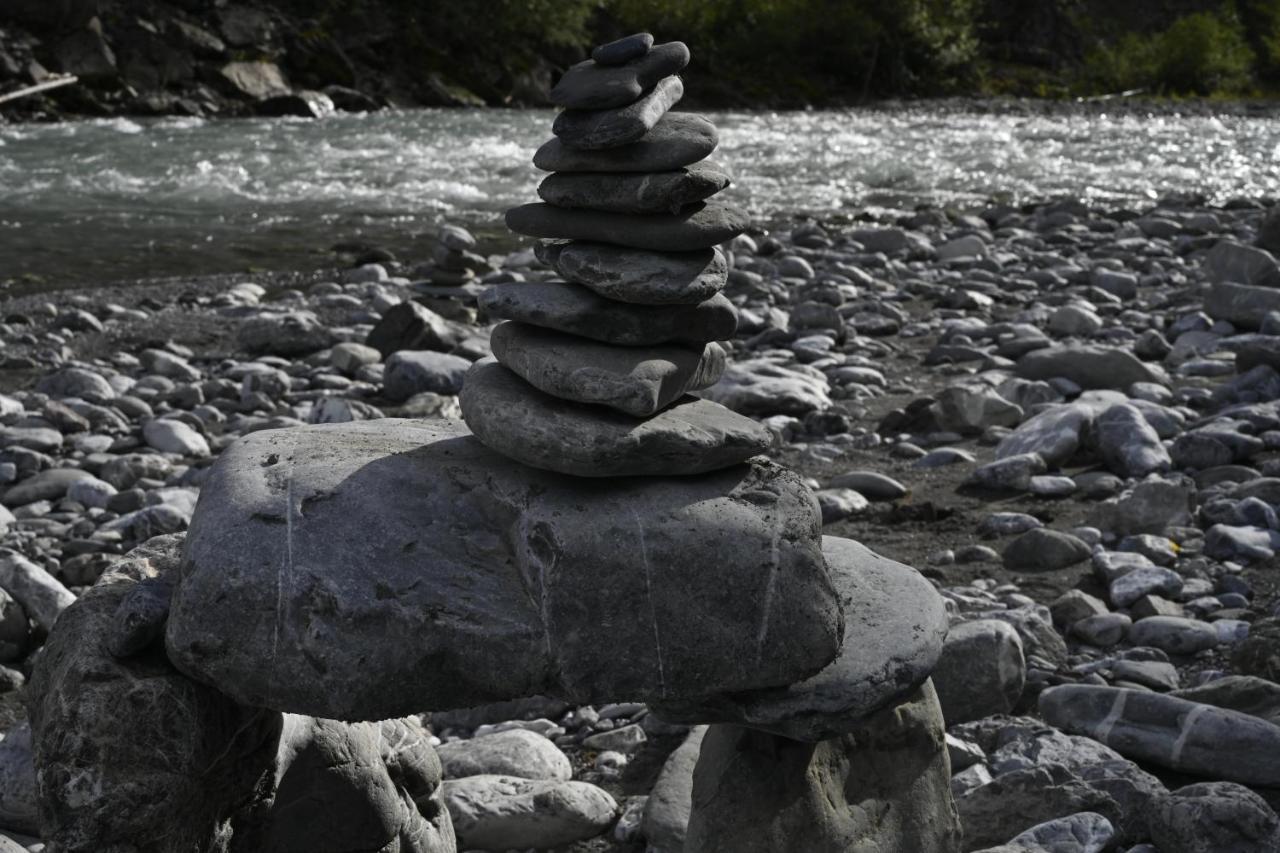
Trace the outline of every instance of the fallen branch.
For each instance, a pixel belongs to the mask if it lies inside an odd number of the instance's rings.
[[[46,80],[37,84],[5,94],[0,94],[0,104],[15,100],[23,97],[58,88],[78,82],[78,78],[74,75],[65,75]]]

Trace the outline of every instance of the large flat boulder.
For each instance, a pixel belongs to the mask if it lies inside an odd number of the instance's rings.
[[[843,632],[840,605],[821,554],[817,503],[798,476],[762,459],[691,478],[587,480],[526,468],[486,448],[456,422],[387,419],[252,433],[225,451],[211,471],[189,530],[167,630],[168,653],[180,668],[246,704],[339,719],[382,719],[545,693],[581,703],[629,699],[653,701],[786,685],[815,674],[836,656]]]

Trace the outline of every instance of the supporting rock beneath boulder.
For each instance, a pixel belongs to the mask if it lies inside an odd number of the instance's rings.
[[[714,725],[707,731],[694,775],[693,802],[684,853],[774,853],[793,850],[814,853],[950,853],[958,849],[960,828],[950,797],[950,766],[939,705],[928,681],[905,702],[864,719],[851,734],[813,745],[735,726]]]
[[[211,851],[220,827],[249,801],[275,754],[280,725],[279,714],[240,706],[211,688],[188,679],[173,668],[157,646],[120,662],[105,650],[117,630],[116,611],[134,589],[172,582],[180,536],[156,537],[106,573],[98,583],[62,613],[37,663],[29,691],[41,816],[46,839],[64,853],[99,853],[104,850]]]

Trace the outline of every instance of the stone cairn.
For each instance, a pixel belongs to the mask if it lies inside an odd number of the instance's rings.
[[[99,849],[214,850],[230,825],[233,850],[434,852],[490,847],[440,804],[440,765],[414,715],[546,694],[583,705],[636,699],[668,722],[702,726],[684,851],[848,851],[949,853],[959,846],[942,720],[930,677],[948,625],[941,599],[918,573],[847,540],[823,536],[815,495],[797,475],[759,455],[771,442],[760,424],[688,393],[717,381],[737,314],[723,293],[732,257],[718,247],[745,229],[746,216],[713,198],[731,179],[705,160],[718,143],[714,126],[700,115],[667,112],[680,98],[688,48],[639,34],[600,48],[566,74],[552,95],[564,109],[534,163],[552,173],[538,189],[544,201],[508,212],[512,230],[544,239],[538,253],[564,280],[499,284],[482,296],[482,308],[505,321],[492,330],[493,354],[469,370],[461,398],[465,421],[384,419],[253,432],[224,451],[209,473],[185,540],[150,545],[66,611],[33,680],[33,735],[45,826],[62,852]],[[516,779],[531,802],[543,795]]]

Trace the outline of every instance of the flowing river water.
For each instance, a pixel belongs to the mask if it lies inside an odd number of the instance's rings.
[[[120,119],[40,125],[0,125],[0,280],[26,289],[164,276],[320,267],[331,261],[335,243],[382,245],[411,260],[427,256],[426,237],[444,220],[496,237],[503,234],[501,210],[533,199],[540,174],[529,161],[535,148],[550,135],[551,111],[421,110],[335,116],[319,121],[284,119],[135,121]],[[1068,196],[1105,204],[1141,206],[1168,194],[1202,193],[1211,202],[1280,195],[1280,119],[1231,116],[986,115],[948,110],[894,110],[711,113],[722,134],[715,158],[737,174],[730,195],[763,222],[787,220],[798,214],[845,215],[937,204],[966,210],[995,199],[1014,202]]]

